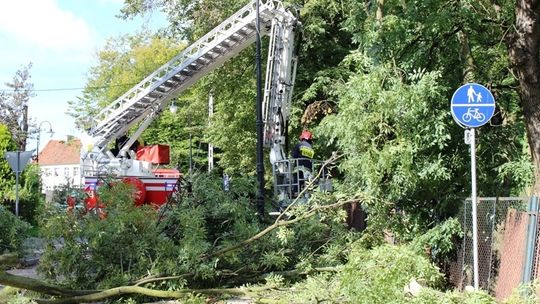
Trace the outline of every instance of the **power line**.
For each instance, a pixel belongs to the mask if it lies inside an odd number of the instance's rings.
[[[63,88],[56,88],[36,89],[29,90],[32,92],[45,92],[64,91],[71,91],[87,89],[100,89],[116,87],[127,86],[132,86],[138,83],[124,83],[126,84],[108,85],[104,86],[84,87]],[[15,89],[0,89],[0,92],[8,93],[10,92],[14,92],[17,90]]]

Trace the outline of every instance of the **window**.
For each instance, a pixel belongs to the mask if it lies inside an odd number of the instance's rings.
[[[73,167],[73,176],[78,176],[79,174],[79,167]]]
[[[54,174],[55,176],[59,176],[59,168],[54,168]]]
[[[67,177],[69,176],[69,167],[65,167],[64,170],[64,176]]]

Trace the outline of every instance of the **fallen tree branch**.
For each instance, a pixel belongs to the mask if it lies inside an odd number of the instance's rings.
[[[247,272],[222,272],[221,279],[226,281],[228,286],[234,286],[240,284],[263,282],[268,272],[262,272],[264,271],[255,272],[251,271]],[[313,273],[322,272],[339,272],[339,267],[327,266],[329,267],[317,267],[304,271],[295,269],[279,271],[274,271],[271,273],[287,277],[305,276]],[[185,275],[173,276],[149,276],[133,282],[131,286],[141,286],[148,283],[172,280],[183,278],[193,274],[183,274]],[[235,281],[233,277],[240,277],[241,275],[242,281]]]
[[[274,272],[272,273],[277,274],[285,277],[300,276],[305,276],[313,273],[320,272],[337,272],[341,270],[337,267],[317,267],[306,271],[292,270]]]
[[[308,218],[315,215],[320,211],[340,207],[344,205],[356,202],[359,202],[359,199],[349,199],[351,200],[339,201],[336,203],[327,205],[323,205],[315,207],[311,209],[307,212],[297,217],[290,220],[277,220],[271,225],[267,227],[263,230],[251,237],[239,243],[214,252],[209,254],[202,255],[200,259],[209,259],[239,249],[248,245],[259,239],[272,231],[277,228],[293,224]]]
[[[187,289],[174,291],[158,290],[142,287],[140,285],[158,281],[162,281],[178,279],[186,276],[184,275],[177,276],[149,277],[143,278],[133,283],[135,285],[117,287],[105,290],[71,290],[44,283],[38,280],[12,275],[4,272],[0,272],[0,283],[9,286],[36,291],[46,295],[60,296],[60,299],[41,299],[37,301],[38,303],[49,304],[58,304],[92,302],[101,301],[112,297],[116,297],[129,294],[137,294],[157,298],[182,298],[191,293],[199,294],[218,295],[224,294],[235,295],[260,296],[256,293],[266,290],[273,289],[276,287],[232,288],[196,289]],[[284,220],[283,214],[276,219],[273,224],[247,239],[237,244],[206,254],[200,256],[200,260],[209,259],[245,247],[263,237],[277,228],[297,223],[313,216],[324,210],[338,208],[344,205],[357,202],[364,201],[365,198],[355,197],[354,198],[336,202],[332,204],[324,205],[317,205],[313,206],[305,212],[293,218]],[[337,268],[329,267],[325,268],[316,268],[311,271],[299,271],[292,270],[281,273],[285,276],[306,275],[312,272],[329,271],[337,271]],[[291,209],[292,206],[296,204],[298,200],[296,200],[287,207],[284,213]],[[301,192],[302,195],[310,185]],[[331,161],[327,161],[323,167],[327,165]],[[319,177],[322,171],[320,171],[316,178]]]
[[[130,294],[136,294],[159,298],[181,298],[191,293],[196,294],[219,295],[225,294],[234,295],[246,295],[276,288],[273,286],[249,288],[234,288],[212,289],[188,289],[173,291],[156,290],[137,286],[122,286],[87,295],[76,296],[62,299],[48,300],[43,299],[37,300],[37,303],[44,304],[61,304],[82,303],[100,301],[108,298]]]
[[[6,254],[0,255],[0,267],[5,268],[13,266],[17,264],[18,262],[18,255],[14,253],[8,253]]]
[[[75,296],[91,294],[99,291],[94,290],[72,290],[63,288],[42,282],[42,281],[34,279],[10,274],[4,271],[0,271],[0,284],[2,285],[14,287],[22,289],[26,289],[39,292],[45,294],[49,295],[62,296]]]
[[[134,286],[140,286],[149,283],[163,281],[172,280],[182,278],[184,278],[192,274],[182,274],[184,275],[172,276],[164,276],[162,277],[154,276],[143,278],[133,283]]]
[[[313,186],[314,181],[320,177],[328,165],[332,164],[343,155],[339,155],[335,154],[329,159],[324,162],[314,179],[300,192],[298,196],[276,219],[274,223],[255,235],[239,243],[212,253],[202,255],[200,259],[208,259],[242,248],[259,239],[270,232],[279,227],[293,224],[313,216],[322,210],[335,208],[351,203],[360,202],[359,197],[344,201],[339,201],[333,204],[314,207],[307,212],[291,220],[282,220],[285,214],[294,206],[305,193],[309,189]]]
[[[5,272],[0,272],[0,284],[39,292],[43,294],[64,297],[63,299],[49,300],[40,299],[37,303],[58,304],[89,302],[98,301],[117,296],[128,294],[138,294],[160,298],[180,298],[189,293],[214,294],[247,295],[265,289],[269,289],[268,287],[247,289],[243,288],[217,289],[189,289],[178,291],[164,291],[140,287],[139,285],[156,281],[161,281],[179,278],[183,276],[177,276],[159,277],[155,278],[151,277],[137,281],[135,286],[125,286],[104,290],[73,290],[62,288],[33,279],[10,274]],[[295,218],[288,220],[280,220],[253,236],[237,244],[201,257],[206,259],[227,253],[250,244],[279,227],[293,224],[315,215],[320,211],[339,207],[354,202],[358,202],[360,199],[351,199],[344,201],[339,201],[333,204],[318,206]],[[329,270],[317,269],[314,271],[333,271]],[[300,272],[299,275],[304,274]]]

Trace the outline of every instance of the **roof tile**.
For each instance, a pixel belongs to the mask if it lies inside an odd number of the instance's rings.
[[[76,164],[80,163],[80,153],[81,143],[79,139],[73,139],[68,141],[62,140],[50,140],[44,148],[39,154],[39,165],[59,165]]]

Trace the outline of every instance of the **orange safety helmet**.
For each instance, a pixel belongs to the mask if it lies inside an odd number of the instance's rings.
[[[311,140],[312,138],[312,134],[311,132],[307,130],[303,130],[299,138],[301,140]]]

